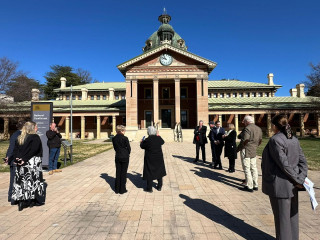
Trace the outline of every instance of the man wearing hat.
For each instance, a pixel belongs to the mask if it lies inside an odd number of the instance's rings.
[[[214,131],[213,131],[215,127],[214,121],[211,121],[209,122],[210,130],[208,137],[210,141],[210,145],[212,154],[212,163],[210,163],[210,166],[213,166],[215,164],[216,160],[215,148],[214,139]]]

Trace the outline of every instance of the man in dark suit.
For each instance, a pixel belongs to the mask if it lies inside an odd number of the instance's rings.
[[[119,194],[118,193],[122,194],[127,192],[126,186],[127,172],[128,167],[129,163],[129,160],[131,149],[128,138],[124,136],[125,132],[125,127],[119,124],[116,128],[117,133],[115,137],[112,138],[112,141],[114,149],[116,153],[115,157],[116,171],[115,192],[115,193]]]
[[[221,122],[219,121],[217,121],[215,125],[217,126],[213,129],[214,143],[215,148],[216,160],[214,165],[214,169],[222,169],[221,157],[222,151],[224,145],[224,141],[222,136],[225,135],[225,130],[222,126],[221,128]]]
[[[210,133],[209,131],[208,137],[210,141],[210,145],[212,154],[212,163],[210,163],[210,166],[213,166],[215,164],[216,160],[215,146],[214,141],[214,135],[213,130],[215,129],[215,125],[213,121],[210,121],[209,123],[210,129]]]
[[[206,162],[205,145],[207,143],[207,139],[206,135],[207,127],[203,125],[203,121],[201,119],[199,122],[199,126],[196,127],[194,131],[194,138],[193,143],[196,144],[196,159],[193,161],[195,162],[199,161],[199,152],[201,146],[202,155],[202,158],[203,162]]]

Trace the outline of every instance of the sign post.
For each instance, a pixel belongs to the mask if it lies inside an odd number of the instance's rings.
[[[47,145],[47,139],[46,132],[48,131],[53,118],[53,103],[51,102],[31,102],[31,119],[37,124],[38,128],[38,132],[37,132],[41,140],[42,144],[43,151],[42,166],[44,167],[48,167],[49,163],[49,149]]]

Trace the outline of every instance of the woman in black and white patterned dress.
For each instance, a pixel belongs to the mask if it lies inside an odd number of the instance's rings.
[[[17,139],[14,150],[13,155],[13,160],[17,166],[13,186],[12,199],[18,202],[19,212],[25,207],[30,206],[30,207],[36,204],[44,204],[44,184],[42,170],[42,144],[40,138],[36,133],[37,131],[37,127],[36,123],[30,121],[25,123],[25,124],[21,131],[21,135]]]

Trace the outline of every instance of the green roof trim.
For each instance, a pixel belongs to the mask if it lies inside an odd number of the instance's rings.
[[[262,83],[252,82],[243,81],[237,80],[209,80],[208,83],[208,88],[211,89],[221,89],[230,88],[234,89],[253,88],[275,88],[277,89],[283,87],[280,85],[271,85]]]
[[[86,88],[90,91],[99,91],[103,90],[108,91],[110,87],[111,88],[114,88],[115,91],[121,91],[126,90],[126,83],[124,82],[100,82],[96,83],[92,83],[81,85],[73,86],[73,91],[81,91],[82,88]],[[60,91],[66,92],[66,91],[70,92],[71,87],[67,87],[62,89],[61,88],[55,89],[54,92],[62,92]]]

